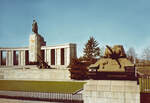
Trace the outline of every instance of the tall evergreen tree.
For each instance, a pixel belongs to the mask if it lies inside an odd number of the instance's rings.
[[[96,41],[94,37],[90,37],[90,39],[88,41],[85,45],[85,47],[83,51],[84,53],[83,57],[88,60],[92,60],[98,58],[100,55],[100,48],[98,47],[99,43]]]

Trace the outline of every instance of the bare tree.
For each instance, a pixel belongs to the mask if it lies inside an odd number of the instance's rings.
[[[144,49],[142,53],[142,55],[143,59],[148,60],[146,61],[150,60],[150,47],[148,47]]]
[[[127,52],[127,58],[133,63],[135,63],[137,56],[137,55],[134,48],[132,47],[130,47]]]

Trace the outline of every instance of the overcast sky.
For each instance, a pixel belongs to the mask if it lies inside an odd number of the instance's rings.
[[[108,45],[112,46],[116,44],[119,44],[124,46],[126,50],[130,47],[135,47],[136,52],[140,54],[143,48],[150,46],[150,0],[0,0],[0,47],[24,47],[29,45],[29,36],[32,32],[32,25],[33,17],[34,15],[38,23],[39,29],[39,33],[46,39],[47,45],[51,45],[69,43],[77,43],[77,50],[78,56],[82,55],[83,48],[85,43],[86,43],[90,36],[92,36],[99,42],[100,46]]]

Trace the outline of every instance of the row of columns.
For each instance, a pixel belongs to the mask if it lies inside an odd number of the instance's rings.
[[[44,58],[45,56],[45,63],[46,61],[49,65],[69,65],[70,63],[70,48],[57,48],[53,49],[45,49],[44,56],[45,54]],[[55,51],[54,56],[52,54],[52,50]],[[52,60],[55,60],[53,64],[52,64]],[[55,58],[50,57],[52,56]],[[61,57],[65,56],[64,57],[64,58]]]
[[[16,57],[18,61],[18,65],[22,66],[26,65],[25,61],[26,62],[25,50],[13,51],[15,50],[4,50],[2,51],[0,51],[0,59],[1,57],[0,61],[0,65],[2,64],[2,60],[4,56],[4,52],[7,54],[5,54],[6,60],[6,66],[14,66],[14,52],[18,52],[18,56]],[[61,63],[61,54],[62,56],[61,51],[62,48],[58,48],[54,49],[55,51],[55,60],[54,58],[55,62],[54,65],[62,65]],[[51,50],[53,49],[44,49],[44,58],[46,63],[47,61],[49,65],[53,65],[51,63],[52,58],[51,60]],[[64,48],[64,63],[63,65],[69,65],[70,61],[70,49],[68,48]]]
[[[14,66],[14,60],[17,60],[18,61],[18,65],[22,66],[25,65],[25,50],[17,50],[19,51],[11,50],[1,50],[0,53],[0,65],[2,65],[2,61],[4,58],[5,56],[5,62],[6,64],[4,65],[9,66]],[[16,55],[13,53],[18,52],[18,56],[14,56]]]
[[[43,52],[44,54],[43,56],[46,63],[47,61],[48,65],[56,67],[54,66],[63,66],[67,67],[70,64],[71,58],[76,57],[76,48],[66,47],[64,48],[51,48],[51,49],[49,48],[41,49],[45,51]],[[28,56],[26,52],[28,51],[28,53],[30,52],[28,50],[5,50],[4,48],[4,50],[0,50],[0,65],[2,65],[2,58],[6,57],[6,66],[13,66],[15,65],[14,62],[16,60],[18,61],[17,65],[22,66],[29,64],[27,63],[27,59],[29,59],[29,54],[28,54]],[[18,56],[15,55],[16,51],[18,55]],[[53,55],[52,53],[53,50]]]

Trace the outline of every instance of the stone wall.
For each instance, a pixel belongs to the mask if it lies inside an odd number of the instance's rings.
[[[113,80],[90,80],[87,82],[88,83],[84,85],[84,89],[83,94],[84,103],[140,103],[140,91],[139,86],[138,86],[136,81],[126,81],[120,80],[122,81],[116,80],[117,81]]]
[[[70,74],[68,70],[69,69],[18,69],[20,68],[16,69],[5,69],[7,68],[3,69],[1,67],[0,72],[0,77],[1,77],[0,79],[4,79],[19,80],[55,80],[53,81],[58,80],[70,80]]]

